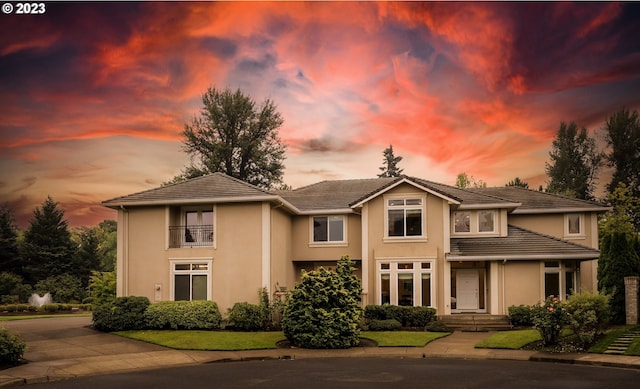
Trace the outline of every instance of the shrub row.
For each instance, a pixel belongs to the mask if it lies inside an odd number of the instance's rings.
[[[161,302],[151,305],[147,297],[133,296],[115,298],[112,302],[97,306],[93,312],[93,324],[96,329],[107,332],[131,330],[154,329],[196,329],[211,330],[220,328],[221,316],[217,304],[210,301],[169,301]]]
[[[566,325],[570,326],[578,340],[584,346],[591,344],[599,335],[603,334],[607,324],[609,315],[609,296],[600,294],[582,293],[570,296],[566,302],[560,301],[555,296],[550,296],[544,301],[532,306],[519,305],[509,307],[509,315],[512,325],[518,327],[532,326],[539,331],[545,344],[553,344],[557,342],[559,337],[561,328]]]
[[[0,327],[0,364],[16,365],[20,362],[26,348],[26,342],[19,336],[12,333],[5,327]]]
[[[87,311],[92,311],[92,304],[61,304],[53,303],[51,304],[45,304],[40,307],[36,307],[28,304],[12,304],[0,305],[0,312],[7,312],[11,313],[18,312],[48,312],[67,311],[71,311],[75,309]]]
[[[379,321],[394,320],[400,323],[401,327],[408,328],[424,328],[430,323],[436,319],[436,311],[434,308],[426,307],[400,306],[386,304],[382,305],[370,305],[366,306],[364,315],[370,329],[373,321]]]

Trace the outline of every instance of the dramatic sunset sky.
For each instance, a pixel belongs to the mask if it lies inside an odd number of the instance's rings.
[[[382,164],[382,150],[392,143],[406,174],[454,185],[457,173],[464,172],[497,187],[518,176],[535,188],[545,183],[544,168],[553,139],[561,121],[574,121],[601,138],[604,119],[623,107],[640,110],[640,3],[479,3],[268,2],[47,3],[45,15],[0,14],[0,203],[13,207],[19,227],[26,227],[34,209],[49,195],[63,206],[71,226],[92,225],[116,214],[100,205],[103,200],[159,186],[180,172],[189,158],[180,148],[184,124],[200,111],[202,94],[209,86],[239,88],[256,100],[273,99],[285,121],[279,135],[288,146],[284,181],[295,188],[321,180],[376,177]]]

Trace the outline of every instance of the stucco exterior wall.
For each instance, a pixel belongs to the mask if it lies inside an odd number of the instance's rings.
[[[272,294],[275,290],[275,286],[285,287],[289,289],[293,289],[295,277],[292,259],[292,216],[279,209],[272,209],[271,214],[271,230],[272,234],[271,241],[271,281],[270,290]]]
[[[504,290],[499,291],[504,295],[504,301],[505,311],[509,306],[522,304],[529,305],[535,304],[540,300],[543,293],[541,290],[541,273],[540,262],[536,261],[508,261],[504,266]]]
[[[377,277],[378,262],[382,260],[395,259],[432,260],[434,264],[433,274],[435,285],[434,307],[444,307],[444,244],[445,228],[444,218],[449,216],[449,206],[443,199],[422,191],[408,184],[403,184],[371,200],[368,204],[367,216],[368,220],[368,254],[369,262],[367,300],[368,305],[377,303]],[[384,237],[387,226],[385,222],[385,202],[389,197],[398,196],[411,196],[413,195],[424,196],[425,200],[423,212],[425,237],[421,238],[391,239]]]
[[[293,260],[301,261],[337,260],[345,255],[349,255],[351,259],[361,259],[361,222],[360,215],[354,214],[345,215],[347,227],[346,232],[347,244],[326,242],[327,243],[312,243],[312,216],[305,215],[299,216],[294,216],[292,221],[293,231],[293,237],[292,241],[293,249]],[[326,215],[316,215],[319,216],[328,216]]]

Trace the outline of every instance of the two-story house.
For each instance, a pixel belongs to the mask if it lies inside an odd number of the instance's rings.
[[[384,304],[430,306],[436,308],[439,315],[473,312],[504,315],[510,305],[533,304],[549,295],[563,298],[581,290],[595,290],[598,249],[597,215],[609,209],[594,203],[515,187],[462,189],[413,177],[406,177],[325,181],[289,191],[266,191],[220,173],[216,173],[183,182],[105,201],[103,205],[118,210],[117,294],[146,296],[152,301],[206,299],[217,302],[222,311],[241,301],[257,302],[258,291],[264,287],[271,291],[294,287],[303,269],[331,268],[342,255],[349,255],[354,260],[363,289],[363,304]]]

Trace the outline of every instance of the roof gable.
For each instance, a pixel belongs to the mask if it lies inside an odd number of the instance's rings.
[[[194,203],[213,200],[218,201],[234,201],[266,199],[276,197],[257,187],[222,173],[215,173],[191,179],[181,182],[103,201],[103,205],[109,207],[117,207],[121,206],[184,203]]]

